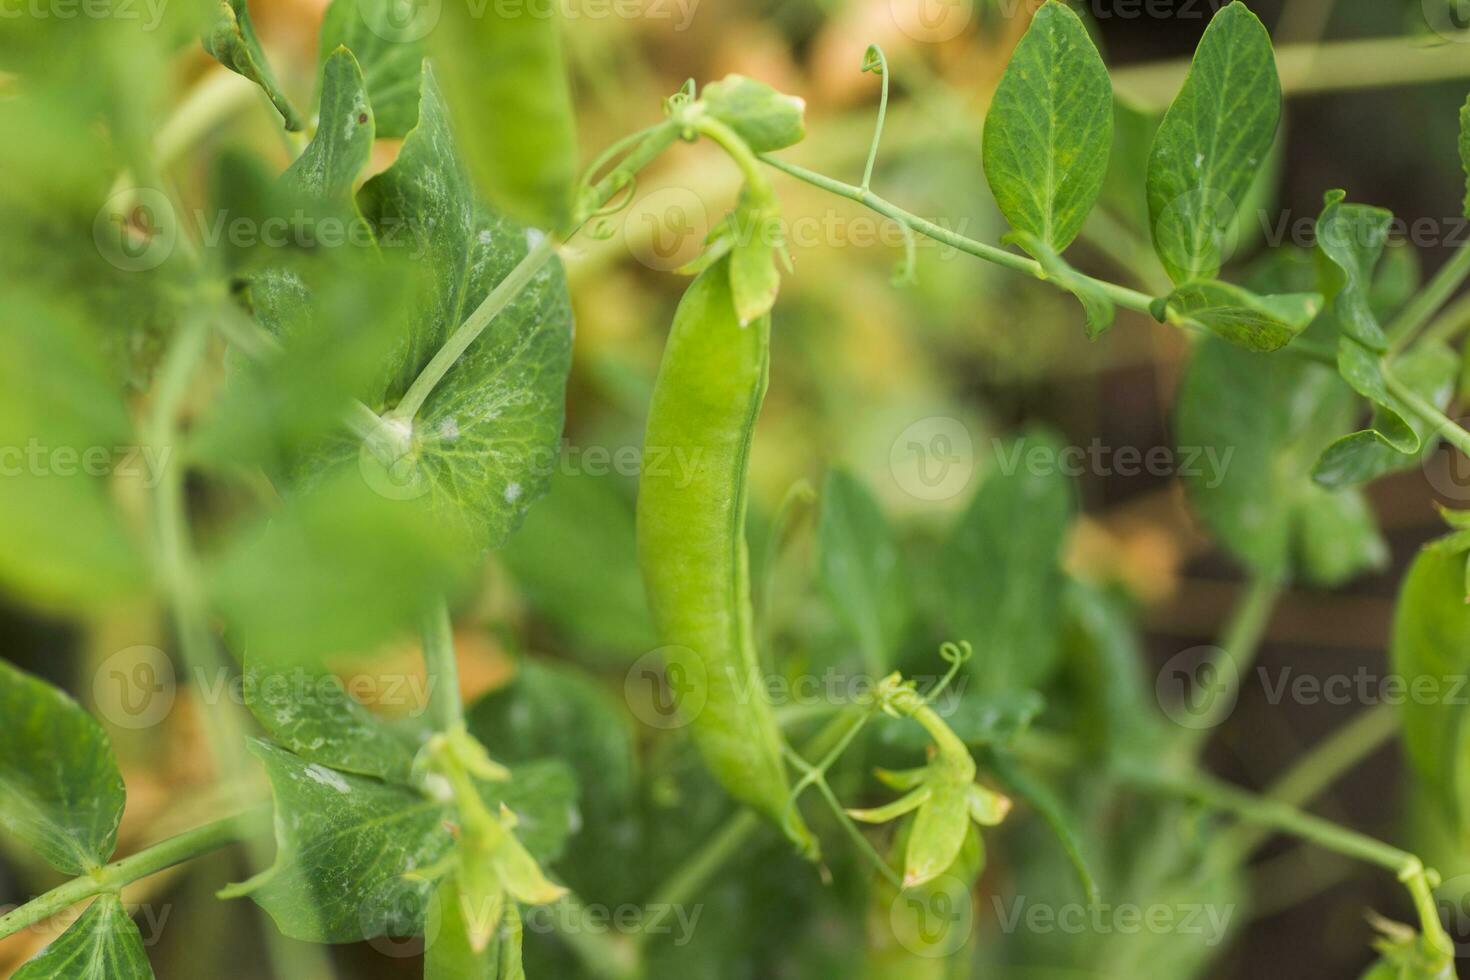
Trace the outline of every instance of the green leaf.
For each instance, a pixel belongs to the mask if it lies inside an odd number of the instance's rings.
[[[966,794],[969,783],[937,778],[929,783],[929,796],[917,808],[909,835],[905,856],[903,883],[905,888],[916,887],[931,881],[948,871],[959,858],[969,832],[971,820]]]
[[[1420,447],[1419,436],[1409,420],[1414,415],[1400,400],[1388,391],[1384,365],[1380,357],[1348,337],[1340,340],[1337,363],[1340,374],[1356,392],[1369,400],[1375,407],[1375,426],[1371,433],[1387,446],[1401,454],[1416,454]]]
[[[304,128],[303,119],[277,84],[256,34],[250,17],[246,0],[219,0],[216,23],[202,41],[205,49],[226,67],[252,81],[262,88],[283,117],[287,131],[298,131]]]
[[[512,765],[559,758],[571,767],[578,783],[581,831],[568,843],[566,860],[558,869],[582,899],[613,904],[634,897],[624,892],[608,893],[627,886],[628,841],[636,838],[636,775],[632,732],[626,714],[602,687],[580,670],[524,660],[511,684],[478,701],[467,714],[467,728],[498,759]]]
[[[432,884],[408,873],[431,867],[448,853],[456,841],[448,826],[457,819],[452,803],[399,782],[388,782],[330,769],[257,739],[250,747],[266,768],[275,795],[278,853],[273,867],[250,881],[224,890],[224,897],[248,895],[270,914],[285,935],[311,942],[352,942],[381,935],[408,936],[423,933]],[[509,783],[480,784],[481,795],[492,811],[503,802],[521,818],[516,835],[539,860],[559,850],[568,832],[575,784],[561,764],[540,764],[515,770]]]
[[[947,639],[969,641],[975,649],[968,668],[980,693],[1018,692],[1038,687],[1049,677],[1058,662],[1063,578],[1060,565],[1063,546],[1074,516],[1075,503],[1072,489],[1059,464],[1061,447],[1052,437],[1034,432],[1005,445],[997,445],[994,467],[951,532],[938,558],[940,620],[948,624]]]
[[[1011,232],[1005,239],[1016,243],[1040,264],[1044,279],[1052,282],[1074,295],[1083,306],[1086,316],[1086,327],[1089,339],[1095,339],[1111,327],[1115,319],[1116,309],[1112,300],[1098,284],[1077,272],[1054,250],[1034,236],[1024,232]]]
[[[335,675],[311,669],[271,656],[264,647],[245,652],[244,689],[248,708],[273,739],[308,762],[317,763],[346,772],[398,781],[407,780],[414,760],[415,744],[358,701]],[[406,677],[357,675],[383,689],[385,694],[407,690]]]
[[[65,932],[13,974],[12,980],[152,980],[154,975],[146,956],[140,932],[123,907],[117,893],[105,893],[97,898]]]
[[[579,658],[628,662],[659,645],[649,615],[641,574],[636,562],[636,545],[632,499],[621,491],[615,476],[560,470],[552,476],[549,493],[528,515],[525,523],[499,553],[533,609],[567,639],[569,649]],[[666,467],[680,473],[693,462],[669,451],[649,450],[644,465]]]
[[[908,581],[897,540],[880,507],[865,485],[845,469],[832,469],[824,483],[818,535],[818,573],[832,609],[865,656],[875,675],[886,672],[894,663],[902,633],[909,619]]]
[[[1406,410],[1394,399],[1400,410],[1394,412],[1394,418],[1408,426],[1417,442],[1417,452],[1403,453],[1383,435],[1384,430],[1393,431],[1395,423],[1382,408],[1375,408],[1372,427],[1343,436],[1326,448],[1313,470],[1313,478],[1324,487],[1333,488],[1365,482],[1386,474],[1411,468],[1420,464],[1439,445],[1440,433],[1432,423]],[[1459,358],[1447,347],[1436,345],[1419,345],[1396,362],[1394,371],[1399,381],[1427,402],[1441,409],[1447,406],[1453,393],[1460,368]]]
[[[365,653],[415,626],[436,601],[456,590],[468,571],[465,548],[416,501],[392,501],[373,492],[356,471],[347,468],[292,499],[279,512],[243,534],[208,567],[210,595],[248,649],[268,649],[273,660],[307,665],[331,654]]]
[[[101,867],[112,855],[125,799],[124,786],[108,738],[98,723],[62,691],[0,660],[0,717],[5,720],[5,749],[0,754],[0,824],[60,871],[77,876]]]
[[[1338,190],[1326,194],[1326,204],[1317,224],[1317,246],[1328,261],[1326,272],[1333,309],[1344,333],[1368,349],[1381,352],[1387,349],[1387,340],[1372,308],[1371,299],[1374,272],[1382,255],[1393,219],[1392,213],[1384,209],[1356,204],[1344,204],[1345,192]]]
[[[411,475],[398,490],[405,496],[424,494],[446,518],[463,523],[466,535],[484,547],[498,546],[519,524],[528,508],[544,491],[559,448],[571,347],[571,308],[561,264],[554,259],[542,268],[476,339],[432,391],[416,415],[402,461]],[[466,172],[455,155],[448,116],[433,75],[426,64],[419,121],[406,140],[394,166],[365,184],[358,199],[384,250],[407,250],[424,268],[424,289],[383,395],[367,401],[375,410],[392,408],[448,338],[540,240],[540,235],[476,205]],[[356,458],[357,446],[347,445],[341,451]]]
[[[424,48],[416,19],[429,16],[429,5],[413,5],[404,20],[405,9],[397,0],[333,0],[323,19],[320,38],[320,60],[325,69],[335,51],[342,47],[349,49],[360,64],[376,124],[377,135],[386,138],[402,138],[413,128],[418,116],[421,72]]]
[[[1067,630],[1064,640],[1066,690],[1069,698],[1063,703],[1074,706],[1077,732],[1083,745],[1100,758],[1112,759],[1129,754],[1152,759],[1166,734],[1140,636],[1130,609],[1122,598],[1084,582],[1070,581],[1066,593]]]
[[[539,8],[529,4],[491,4],[488,9],[469,0],[445,0],[440,21],[430,37],[430,51],[442,72],[445,92],[476,183],[490,204],[517,220],[539,229],[560,230],[572,214],[577,161],[574,107],[562,52],[560,17],[555,8]]]
[[[1076,816],[1070,812],[1065,803],[1045,784],[1033,778],[1007,754],[993,751],[988,757],[999,779],[1009,792],[1024,800],[1036,809],[1062,849],[1075,875],[1086,902],[1092,904],[1099,900],[1100,892],[1091,864],[1085,852],[1085,847]]]
[[[1415,777],[1438,808],[1453,822],[1461,837],[1470,829],[1470,729],[1465,723],[1470,717],[1462,699],[1448,697],[1446,688],[1470,669],[1470,604],[1466,600],[1466,556],[1432,546],[1421,550],[1404,580],[1397,602],[1391,642],[1391,664],[1411,691],[1417,683],[1440,691],[1441,696],[1404,698],[1400,710],[1404,742]]]
[[[1189,74],[1158,129],[1148,165],[1147,190],[1155,249],[1168,274],[1177,283],[1215,278],[1226,256],[1226,235],[1273,143],[1281,112],[1281,93],[1270,38],[1264,26],[1244,3],[1234,2],[1215,15],[1197,48]]]
[[[700,100],[709,114],[734,130],[753,152],[762,153],[783,149],[801,141],[805,137],[804,116],[805,103],[799,98],[783,94],[768,84],[735,74],[705,86]]]
[[[0,580],[27,600],[58,609],[98,608],[147,586],[148,572],[112,499],[111,480],[128,487],[154,487],[176,447],[140,446],[119,393],[121,383],[107,368],[99,335],[88,327],[82,313],[16,284],[6,284],[0,310],[0,327],[6,338],[6,356],[0,359],[0,517]]]
[[[1282,576],[1302,568],[1303,535],[1329,534],[1333,528],[1318,517],[1306,531],[1308,509],[1322,504],[1324,491],[1309,480],[1311,469],[1327,444],[1352,424],[1357,404],[1352,392],[1331,369],[1299,357],[1250,353],[1216,339],[1197,345],[1181,383],[1175,419],[1175,438],[1180,454],[1196,461],[1182,476],[1191,501],[1203,521],[1229,551],[1259,575]],[[1387,552],[1377,535],[1361,535],[1354,526],[1350,537],[1361,545],[1351,565],[1360,570],[1378,566]],[[1339,503],[1333,510],[1348,516],[1364,513],[1361,506]]]
[[[996,91],[985,121],[982,165],[1000,210],[1015,230],[1032,236],[1052,252],[1060,253],[1075,238],[1101,192],[1107,172],[1114,120],[1110,77],[1080,17],[1062,2],[1048,2],[1037,10]]]
[[[328,206],[341,215],[356,212],[352,197],[355,182],[370,160],[375,136],[374,118],[361,68],[352,53],[344,47],[337,47],[323,65],[323,87],[317,129],[310,143],[283,174],[283,182],[298,193]]]
[[[1269,296],[1259,296],[1241,287],[1216,280],[1187,283],[1178,287],[1159,304],[1166,313],[1214,333],[1247,350],[1265,352],[1278,350],[1303,331],[1322,309],[1322,297],[1314,293],[1297,293]]]

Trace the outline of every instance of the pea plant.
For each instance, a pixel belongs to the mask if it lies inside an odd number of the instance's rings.
[[[1452,345],[1470,317],[1456,293],[1470,272],[1463,246],[1425,283],[1385,210],[1328,189],[1310,248],[1282,245],[1241,270],[1229,262],[1276,144],[1283,94],[1269,32],[1241,1],[1214,14],[1169,109],[1158,119],[1121,103],[1085,20],[1060,0],[1037,3],[984,117],[983,173],[1009,234],[983,243],[902,208],[874,191],[892,70],[876,45],[858,66],[876,85],[878,122],[857,184],[777,156],[805,138],[804,101],[740,74],[684,87],[582,167],[560,23],[528,6],[445,2],[431,25],[393,0],[332,0],[321,29],[314,102],[300,106],[268,62],[244,0],[170,5],[159,25],[21,19],[0,46],[4,69],[4,284],[0,446],[41,446],[50,461],[0,478],[0,581],[26,606],[83,625],[117,612],[162,619],[167,665],[192,691],[212,785],[176,802],[200,819],[117,852],[127,792],[111,731],[47,678],[0,661],[0,823],[34,896],[0,914],[0,939],[52,926],[16,978],[136,978],[155,974],[126,897],[183,864],[228,908],[262,910],[265,958],[282,978],[333,976],[327,943],[413,951],[427,978],[857,976],[1201,976],[1224,946],[1189,929],[976,930],[981,903],[1027,895],[1092,911],[1149,902],[1225,915],[1246,901],[1249,859],[1279,834],[1377,868],[1403,885],[1398,921],[1378,916],[1371,978],[1453,978],[1455,947],[1439,916],[1441,876],[1416,853],[1308,812],[1314,797],[1389,737],[1400,736],[1442,860],[1459,867],[1470,828],[1464,709],[1446,698],[1369,711],[1304,755],[1278,784],[1257,795],[1210,775],[1200,760],[1285,586],[1336,587],[1387,559],[1363,486],[1450,450],[1470,455],[1470,434],[1447,415],[1466,371]],[[1089,338],[1114,329],[1121,309],[1179,329],[1191,345],[1174,418],[1178,443],[1236,454],[1220,480],[1185,479],[1195,514],[1248,576],[1242,599],[1184,705],[1157,703],[1128,602],[1062,567],[1078,504],[1065,475],[995,468],[950,528],[917,527],[886,513],[876,489],[842,466],[794,488],[774,514],[749,514],[748,468],[771,372],[773,313],[790,264],[777,181],[791,179],[869,209],[902,229],[897,287],[915,280],[921,238],[1055,287],[1079,302]],[[650,164],[705,141],[739,173],[739,195],[692,262],[645,408],[644,461],[635,503],[554,477],[574,342],[564,257],[611,235]],[[1470,664],[1470,512],[1444,510],[1447,535],[1420,551],[1400,588],[1390,659],[1405,678],[1463,676]],[[512,680],[465,704],[455,643],[481,616],[487,563],[517,585],[569,644],[632,654],[595,669],[519,654]],[[420,710],[394,712],[350,684],[408,636],[425,686]],[[1106,199],[1124,284],[1082,273],[1066,255]],[[770,682],[834,668],[862,683],[800,710],[777,703]],[[216,66],[171,107],[163,63],[202,40]],[[250,102],[267,101],[285,169],[226,134],[261,122]],[[778,622],[780,572],[798,564],[816,603],[796,622]],[[211,233],[186,221],[195,200],[283,239]],[[1007,451],[1058,453],[1056,435],[1030,427]],[[240,703],[207,695],[217,676],[238,684]],[[624,704],[609,695],[607,665],[626,673]],[[1458,146],[1470,179],[1470,102]],[[609,929],[607,909],[632,909],[637,922]],[[795,558],[814,513],[810,564]]]

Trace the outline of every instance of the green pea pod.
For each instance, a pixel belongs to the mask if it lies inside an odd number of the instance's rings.
[[[561,230],[571,217],[577,162],[575,119],[569,83],[563,61],[558,17],[534,4],[476,4],[469,0],[445,0],[440,22],[430,35],[430,46],[456,126],[456,133],[481,192],[492,205],[523,223],[542,229]]]
[[[767,385],[769,317],[760,317],[742,328],[736,314],[729,278],[729,258],[725,256],[695,277],[678,307],[653,393],[645,439],[645,458],[680,458],[692,461],[692,467],[646,467],[641,477],[637,509],[638,550],[652,614],[671,674],[680,677],[692,736],[708,767],[731,795],[784,825],[789,837],[805,850],[814,851],[814,839],[787,803],[789,792],[779,733],[760,672],[754,644],[747,547],[744,534],[748,456],[755,423]]]

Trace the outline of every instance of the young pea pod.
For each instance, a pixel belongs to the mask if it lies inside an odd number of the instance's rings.
[[[727,255],[703,271],[692,282],[678,308],[653,393],[645,439],[646,452],[693,460],[692,471],[648,467],[642,473],[637,506],[638,550],[652,614],[671,674],[680,678],[692,736],[708,767],[731,795],[782,824],[794,842],[811,853],[816,844],[788,800],[789,792],[780,736],[760,672],[754,644],[747,547],[744,534],[748,457],[752,435],[767,383],[769,318],[762,316],[742,328],[734,307]]]

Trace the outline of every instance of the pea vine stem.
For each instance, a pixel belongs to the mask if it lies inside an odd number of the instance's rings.
[[[541,237],[520,262],[491,291],[463,323],[459,325],[413,381],[401,400],[386,416],[392,419],[412,421],[435,388],[463,354],[503,310],[510,305],[525,287],[556,255],[559,239],[549,234]],[[651,162],[678,138],[680,128],[671,120],[649,129],[644,137],[610,173],[586,190],[578,215],[566,237],[570,238],[596,209],[627,183],[629,178]]]
[[[451,619],[447,604],[441,600],[425,615],[422,633],[424,659],[428,681],[430,713],[438,731],[447,732],[463,727],[464,721]]]
[[[1034,278],[1046,279],[1041,265],[1033,259],[959,234],[899,207],[867,189],[846,183],[767,154],[760,154],[759,159],[772,167],[808,184],[860,204],[896,222],[912,231],[971,255]],[[1153,298],[1139,291],[1078,273],[1080,277],[1121,307],[1150,315]]]
[[[1418,291],[1413,299],[1387,329],[1387,334],[1390,340],[1390,354],[1398,353],[1413,340],[1415,336],[1449,300],[1470,275],[1470,247],[1460,247],[1424,288]]]
[[[82,901],[100,894],[119,891],[123,886],[242,840],[264,836],[271,828],[271,806],[263,805],[205,824],[159,842],[122,859],[105,865],[90,874],[77,877],[0,916],[0,939],[47,919]]]
[[[1225,626],[1214,652],[1206,663],[1215,678],[1219,678],[1201,715],[1195,717],[1189,737],[1197,754],[1210,732],[1221,723],[1233,705],[1238,692],[1242,675],[1254,661],[1282,589],[1279,578],[1262,574],[1249,582]]]
[[[1439,949],[1452,953],[1453,947],[1442,926],[1432,892],[1437,876],[1426,868],[1416,855],[1363,834],[1307,813],[1281,801],[1259,797],[1203,775],[1180,778],[1169,777],[1135,763],[1122,767],[1121,774],[1125,780],[1142,789],[1195,802],[1235,816],[1243,820],[1306,840],[1325,849],[1390,870],[1408,888],[1415,905],[1425,939]]]

